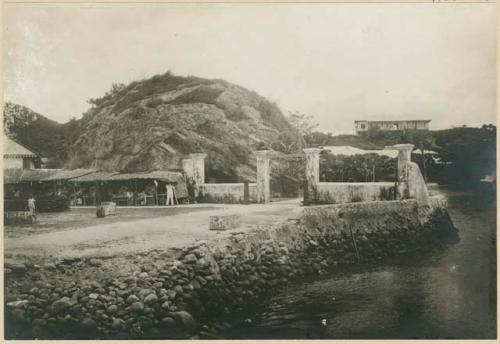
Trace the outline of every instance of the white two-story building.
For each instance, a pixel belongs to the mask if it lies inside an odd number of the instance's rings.
[[[429,130],[429,126],[430,120],[406,120],[384,121],[375,121],[357,120],[355,122],[355,126],[356,136],[368,131],[370,128],[375,128],[382,131],[393,131],[416,130]]]

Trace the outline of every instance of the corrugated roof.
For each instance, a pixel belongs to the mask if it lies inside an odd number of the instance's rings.
[[[64,180],[67,180],[75,178],[86,175],[97,171],[89,169],[76,169],[74,170],[61,170],[50,176],[46,178],[42,179],[42,181]]]
[[[38,155],[20,144],[11,139],[4,134],[3,147],[3,152],[4,156],[8,156],[10,155],[17,156],[34,157],[38,157]]]
[[[113,172],[97,171],[92,173],[83,175],[69,180],[71,182],[87,182],[102,181],[106,181],[110,177],[119,173],[117,172]]]
[[[377,154],[383,156],[387,156],[391,158],[397,157],[398,153],[396,150],[382,149],[384,150],[366,150],[350,146],[322,146],[321,149],[329,152],[335,155],[345,155],[350,156],[359,154],[363,155],[364,154]]]

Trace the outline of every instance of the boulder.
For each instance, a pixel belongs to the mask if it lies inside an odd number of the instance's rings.
[[[184,311],[179,311],[171,314],[173,318],[187,330],[187,331],[192,333],[196,331],[198,327],[198,325],[194,318],[188,312]]]
[[[116,313],[116,312],[118,309],[117,305],[112,305],[107,308],[107,312],[108,314],[112,314]]]
[[[53,303],[51,307],[55,313],[58,313],[67,309],[71,307],[72,306],[71,299],[67,297],[64,297],[54,302]]]
[[[144,310],[144,304],[141,302],[135,302],[130,305],[130,309],[135,312],[140,312]]]
[[[169,327],[173,327],[174,326],[176,322],[175,321],[172,317],[165,317],[161,319],[161,323],[165,326]]]
[[[126,301],[128,304],[132,304],[132,303],[140,301],[139,300],[139,299],[135,294],[134,296],[133,294],[129,296]]]
[[[156,303],[158,300],[158,298],[156,294],[152,293],[148,295],[144,298],[144,303],[148,305]]]
[[[96,321],[91,318],[87,317],[88,318],[84,318],[81,323],[82,327],[87,328],[95,328],[97,325]]]

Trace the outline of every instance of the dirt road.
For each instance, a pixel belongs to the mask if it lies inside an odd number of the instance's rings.
[[[197,241],[229,235],[234,232],[240,232],[283,221],[297,213],[300,209],[298,199],[293,201],[275,202],[269,204],[237,205],[216,205],[221,207],[202,211],[194,208],[192,212],[184,212],[179,214],[136,220],[127,220],[110,223],[101,224],[61,231],[33,234],[27,237],[11,238],[4,238],[4,249],[7,254],[60,258],[96,257],[108,257],[149,251],[155,249],[166,249],[185,246]],[[228,215],[237,214],[241,215],[241,226],[234,230],[219,232],[209,230],[209,217],[215,215]]]

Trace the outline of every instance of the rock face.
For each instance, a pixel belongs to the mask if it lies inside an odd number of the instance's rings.
[[[235,176],[254,178],[255,163],[252,152],[258,145],[269,143],[279,132],[290,126],[277,106],[253,92],[221,80],[210,80],[193,77],[180,77],[167,73],[142,81],[115,87],[103,97],[91,101],[94,105],[82,118],[83,131],[70,148],[68,168],[83,167],[119,171],[137,171],[182,168],[182,161],[189,153],[204,152],[208,154],[206,161],[208,175],[227,179]]]

